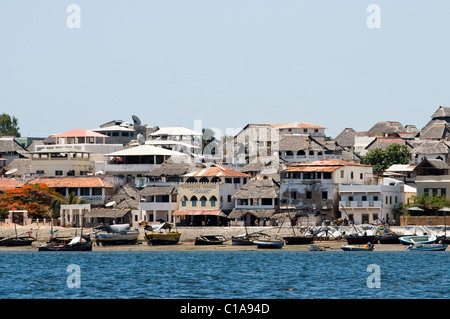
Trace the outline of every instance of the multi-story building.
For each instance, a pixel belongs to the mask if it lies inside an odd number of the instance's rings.
[[[355,184],[360,185],[373,183],[373,172],[371,166],[333,159],[326,159],[309,163],[304,163],[294,164],[289,167],[282,173],[280,186],[281,208],[291,209],[295,209],[312,216],[321,216],[323,220],[334,220],[340,217],[338,194],[339,184]]]
[[[184,182],[178,184],[178,210],[171,215],[177,216],[177,223],[188,225],[217,225],[226,222],[227,213],[231,212],[235,203],[232,197],[249,179],[250,175],[230,169],[222,165],[215,165],[183,175]]]

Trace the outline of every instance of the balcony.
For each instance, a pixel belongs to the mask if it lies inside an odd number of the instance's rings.
[[[382,207],[382,201],[340,201],[339,203],[339,207],[342,207],[350,209],[354,209],[363,208],[365,209],[374,208],[378,209]]]

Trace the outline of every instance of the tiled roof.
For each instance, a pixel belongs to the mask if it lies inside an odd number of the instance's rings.
[[[62,188],[69,187],[73,188],[84,187],[90,187],[113,188],[113,185],[110,183],[105,181],[99,177],[43,177],[41,178],[37,178],[29,182],[34,184],[41,183],[45,184],[51,188]]]
[[[201,169],[194,172],[183,175],[186,177],[196,176],[201,177],[205,176],[206,177],[213,177],[217,176],[218,177],[222,176],[229,177],[251,177],[250,175],[225,167],[226,166],[216,164],[204,169]]]
[[[0,191],[4,191],[9,189],[13,189],[17,187],[21,187],[23,185],[15,179],[6,179],[2,178],[1,180],[0,178]]]
[[[107,137],[109,136],[105,135],[89,130],[85,129],[75,129],[59,134],[58,134],[51,136],[55,138],[70,137]]]

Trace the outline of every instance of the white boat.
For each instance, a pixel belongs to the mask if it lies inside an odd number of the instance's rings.
[[[436,242],[437,238],[435,235],[425,235],[421,236],[403,236],[399,238],[400,243],[404,245],[419,244],[432,244]]]
[[[342,245],[341,248],[342,250],[347,251],[372,251],[374,250],[374,246],[369,242],[367,244],[363,245]]]
[[[131,229],[130,224],[119,224],[117,225],[105,225],[94,227],[94,237],[96,242],[105,245],[114,245],[133,244],[137,243],[139,233],[139,229]]]
[[[406,248],[405,251],[445,251],[448,245],[442,244],[412,244]]]

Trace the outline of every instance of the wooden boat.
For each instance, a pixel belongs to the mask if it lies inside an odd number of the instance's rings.
[[[149,245],[169,245],[178,244],[179,240],[182,234],[178,232],[172,232],[173,225],[167,222],[165,222],[158,225],[148,225],[144,228],[146,231],[144,237]]]
[[[0,246],[30,246],[37,239],[29,235],[28,236],[0,237]]]
[[[117,225],[103,225],[94,227],[95,232],[94,235],[95,240],[98,244],[107,245],[117,245],[136,244],[138,239],[139,234],[139,230],[135,229],[130,229],[130,224],[121,224]]]
[[[222,235],[201,235],[203,236],[198,236],[195,241],[195,245],[218,245],[224,243],[227,239]]]
[[[374,249],[374,247],[372,243],[368,242],[367,244],[363,245],[342,245],[341,248],[342,250],[347,251],[373,251]]]
[[[285,241],[286,245],[307,245],[312,243],[314,238],[313,236],[286,236],[282,238]]]
[[[308,248],[309,251],[325,251],[325,249],[324,248],[317,245],[309,245]]]
[[[82,237],[81,236],[73,237],[71,241],[69,243],[65,244],[66,243],[60,244],[56,242],[51,242],[45,245],[38,247],[38,251],[92,251],[92,246],[93,244],[91,240],[89,235],[86,235]]]
[[[407,251],[445,251],[448,245],[442,244],[411,244],[404,250]]]
[[[419,244],[432,244],[436,242],[437,238],[435,235],[424,235],[422,236],[405,236],[399,237],[399,239],[400,243],[404,245]]]
[[[384,235],[378,236],[378,242],[381,244],[400,244],[399,238],[400,236],[396,234],[388,234]]]
[[[264,238],[260,239],[256,240],[258,241],[254,241],[254,244],[257,245],[258,249],[279,249],[283,248],[284,244],[284,240],[280,239],[273,239],[267,238]]]
[[[254,245],[254,242],[263,237],[271,237],[263,233],[264,229],[260,231],[254,232],[249,234],[249,233],[237,236],[232,236],[232,245],[248,246],[253,245]],[[269,228],[265,228],[267,229],[271,229],[271,227]]]
[[[373,244],[377,243],[378,237],[374,235],[369,235],[363,234],[365,235],[356,234],[352,234],[350,235],[345,236],[345,240],[346,239],[348,244],[351,245],[365,244],[369,242]]]

